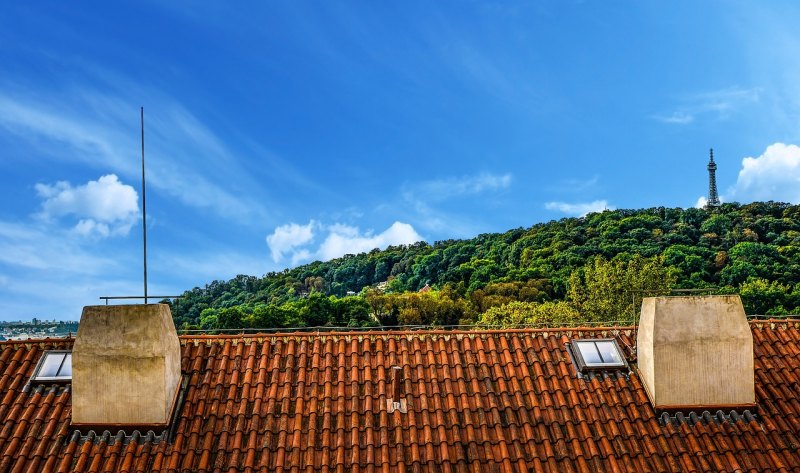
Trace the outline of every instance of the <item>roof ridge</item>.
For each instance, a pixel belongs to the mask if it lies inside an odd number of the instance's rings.
[[[529,333],[559,333],[582,332],[602,332],[615,331],[626,332],[639,330],[637,325],[616,326],[583,326],[539,327],[533,327],[498,329],[449,330],[441,329],[397,330],[357,330],[341,331],[332,326],[330,330],[319,330],[284,332],[261,332],[217,334],[187,334],[179,335],[179,339],[187,341],[218,340],[254,340],[276,338],[299,338],[332,337],[340,338],[363,337],[410,336],[440,335],[447,336],[466,336]],[[6,340],[0,341],[0,345],[31,345],[54,344],[72,344],[76,338],[72,337],[16,340]],[[800,326],[800,318],[771,318],[767,319],[752,319],[748,321],[751,327],[771,325],[789,325]]]
[[[603,327],[576,326],[572,327],[530,328],[455,330],[434,329],[428,330],[382,330],[359,331],[321,330],[285,332],[264,332],[221,334],[190,334],[178,335],[181,340],[233,339],[297,338],[310,338],[324,336],[329,336],[345,338],[356,337],[433,335],[458,336],[507,334],[528,333],[550,333],[583,332],[630,331],[636,330],[636,326],[611,326]]]

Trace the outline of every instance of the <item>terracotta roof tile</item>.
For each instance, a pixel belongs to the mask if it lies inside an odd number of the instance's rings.
[[[556,471],[593,472],[620,471],[783,471],[800,469],[796,454],[800,443],[800,368],[795,363],[800,351],[800,328],[797,321],[753,323],[758,418],[743,418],[740,413],[720,422],[714,413],[679,414],[682,421],[663,425],[653,410],[636,371],[628,377],[578,378],[564,346],[574,337],[616,337],[631,362],[634,333],[629,329],[514,330],[505,332],[396,332],[293,334],[182,338],[182,367],[188,384],[171,443],[134,432],[127,437],[110,433],[76,434],[70,427],[70,388],[35,386],[23,390],[43,350],[70,347],[71,341],[0,342],[0,471],[297,471],[385,472],[402,471]],[[407,401],[408,413],[387,411],[392,366],[402,366],[401,396]]]

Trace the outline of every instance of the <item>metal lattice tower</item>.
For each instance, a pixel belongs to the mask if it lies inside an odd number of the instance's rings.
[[[720,202],[717,191],[716,180],[715,171],[716,173],[717,166],[714,160],[713,151],[713,147],[710,151],[710,159],[709,163],[707,167],[709,175],[709,191],[707,203],[707,206],[719,206]]]

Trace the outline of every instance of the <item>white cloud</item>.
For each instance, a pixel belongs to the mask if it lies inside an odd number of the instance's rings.
[[[583,216],[589,213],[597,212],[601,212],[605,210],[613,210],[614,207],[609,207],[607,200],[594,200],[596,201],[581,203],[570,203],[553,201],[545,203],[545,207],[547,210],[556,211],[569,215],[576,216]]]
[[[700,196],[696,202],[694,206],[696,208],[705,208],[708,202],[707,198],[704,196]]]
[[[78,235],[106,237],[110,235],[127,235],[139,217],[138,194],[132,186],[121,183],[116,175],[110,174],[80,186],[73,187],[69,182],[61,181],[53,185],[38,183],[35,187],[38,194],[43,199],[41,211],[38,216],[47,221],[71,215],[80,219],[73,229]]]
[[[684,104],[671,113],[653,115],[652,118],[665,123],[683,125],[693,123],[698,117],[709,116],[719,119],[728,118],[732,113],[746,105],[759,102],[761,95],[761,88],[745,88],[734,86],[718,90],[696,94],[688,96],[683,99]]]
[[[310,250],[306,249],[299,249],[293,253],[291,260],[291,266],[295,266],[299,264],[304,261],[308,261],[312,259],[313,255]]]
[[[742,167],[739,172],[736,184],[726,193],[726,201],[736,200],[742,202],[774,200],[800,204],[800,147],[792,144],[776,143],[769,146],[763,154],[755,158],[746,156],[742,161]]]
[[[291,252],[294,248],[305,245],[313,239],[316,223],[312,220],[306,225],[301,225],[294,223],[287,224],[277,227],[274,232],[266,237],[266,241],[270,249],[272,258],[274,262],[279,262],[283,257],[284,253]]]
[[[369,251],[375,248],[385,248],[391,245],[402,245],[414,243],[423,239],[410,224],[395,221],[388,229],[378,235],[373,235],[369,232],[361,234],[358,228],[337,224],[328,228],[329,234],[321,245],[317,253],[322,261],[332,259],[347,254],[355,254]]]
[[[312,220],[306,226],[293,223],[280,226],[270,235],[266,238],[273,260],[277,262],[282,261],[287,254],[291,254],[291,261],[292,265],[313,259],[325,261],[348,254],[356,254],[370,251],[376,248],[383,249],[391,245],[405,245],[424,240],[410,224],[395,221],[388,229],[376,235],[371,231],[361,232],[359,228],[339,223],[328,225],[323,225]],[[318,234],[325,235],[322,241],[316,249],[311,246]]]

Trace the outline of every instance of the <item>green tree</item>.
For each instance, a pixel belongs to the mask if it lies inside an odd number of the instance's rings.
[[[506,328],[529,325],[553,327],[571,325],[581,320],[581,314],[572,306],[564,301],[542,303],[516,301],[493,307],[481,314],[476,325],[483,328]]]
[[[200,324],[201,328],[206,330],[215,328],[219,326],[218,319],[218,314],[216,309],[208,308],[205,308],[200,315]]]
[[[644,258],[637,255],[628,260],[617,258],[609,261],[601,257],[596,258],[579,270],[574,271],[569,278],[568,300],[581,314],[585,320],[599,322],[633,322],[643,297],[668,294],[675,281],[673,273],[663,266],[663,258]]]
[[[752,279],[742,284],[739,291],[746,313],[750,315],[779,315],[786,314],[787,310],[784,306],[790,293],[790,291],[788,287],[776,281],[770,281],[760,278]]]

